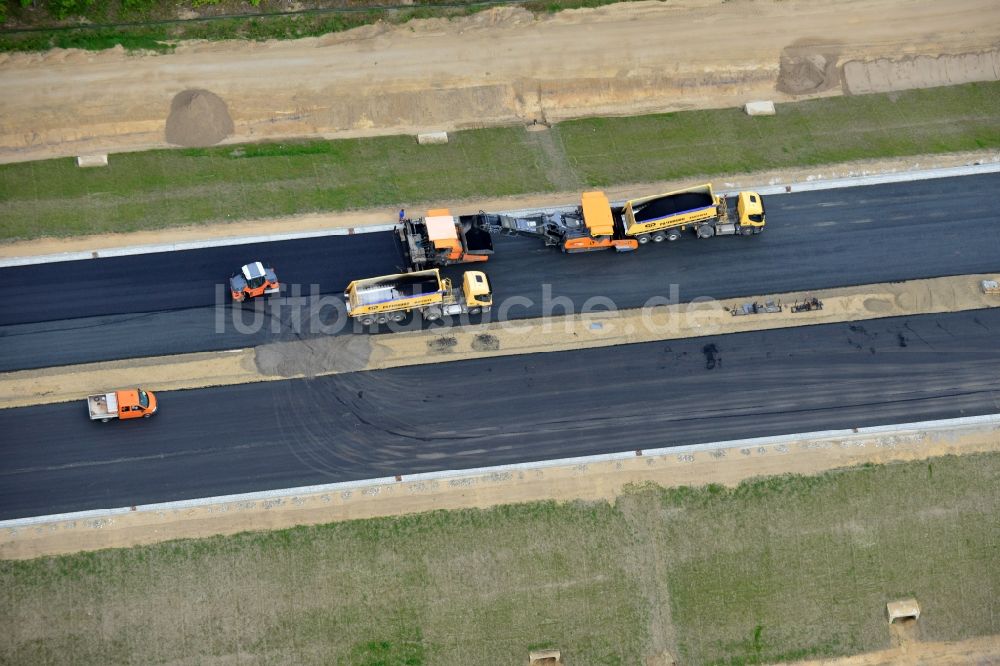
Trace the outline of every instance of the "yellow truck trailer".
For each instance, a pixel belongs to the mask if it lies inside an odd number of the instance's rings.
[[[603,191],[583,192],[580,206],[573,210],[546,211],[518,216],[480,213],[476,218],[476,224],[493,232],[539,237],[549,246],[554,246],[571,253],[607,249],[623,252],[634,250],[645,243],[679,240],[683,231],[692,231],[699,239],[720,235],[752,235],[760,233],[766,225],[764,205],[759,193],[747,191],[737,193],[735,211],[730,209],[725,197],[715,194],[710,183],[681,190],[630,200],[620,207],[612,206]]]
[[[349,316],[367,326],[402,321],[409,312],[419,312],[430,322],[446,316],[465,314],[475,315],[489,310],[492,305],[492,293],[489,280],[485,273],[478,271],[465,271],[460,289],[453,287],[451,279],[441,277],[439,268],[420,271],[382,276],[353,281],[347,287],[344,294]]]
[[[715,194],[710,183],[688,189],[626,201],[621,214],[625,235],[634,238],[641,243],[679,240],[682,231],[692,229],[700,239],[718,235],[753,235],[761,232],[765,226],[765,214],[762,200],[759,194],[747,191],[739,192],[736,198],[736,213],[734,217],[724,197]]]

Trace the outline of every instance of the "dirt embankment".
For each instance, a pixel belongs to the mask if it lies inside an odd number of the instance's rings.
[[[853,0],[826,4],[805,0],[690,0],[686,3],[636,2],[535,17],[521,8],[499,8],[458,20],[431,19],[395,26],[380,24],[320,38],[264,43],[189,43],[169,55],[129,55],[119,49],[96,53],[69,51],[0,55],[0,162],[179,145],[248,141],[278,137],[343,137],[562,119],[584,115],[624,114],[740,105],[754,99],[786,100],[880,89],[896,80],[912,87],[997,77],[996,50],[1000,40],[1000,5],[989,0]],[[177,112],[208,112],[208,126],[184,125]]]

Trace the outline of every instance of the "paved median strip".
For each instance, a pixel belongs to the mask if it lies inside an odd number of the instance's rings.
[[[510,321],[379,335],[343,335],[264,345],[256,348],[144,358],[13,372],[0,375],[0,409],[77,400],[88,394],[134,386],[163,391],[278,380],[482,358],[561,351],[889,317],[965,311],[1000,306],[1000,296],[983,293],[982,282],[998,277],[984,274],[918,280],[806,292],[751,296],[719,301],[658,305],[640,309]],[[763,306],[769,302],[781,305],[781,312],[760,311],[739,317],[730,313],[752,303]],[[792,312],[790,307],[811,297],[818,297],[824,306],[819,310]]]

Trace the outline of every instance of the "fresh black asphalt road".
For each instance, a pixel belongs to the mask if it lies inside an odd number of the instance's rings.
[[[246,263],[259,260],[278,269],[281,281],[302,284],[320,283],[326,291],[341,290],[352,280],[365,275],[371,270],[392,272],[401,260],[390,232],[310,238],[271,243],[223,246],[201,249],[32,265],[5,269],[1,275],[20,296],[16,305],[0,312],[0,325],[45,322],[68,319],[209,307],[216,303],[216,285],[225,287],[228,277]]]
[[[984,414],[1000,411],[1000,308],[963,313],[887,319],[586,350],[496,358],[315,378],[160,394],[161,412],[146,422],[89,423],[83,401],[0,411],[0,519],[450,469],[457,469],[759,436]]]
[[[491,314],[512,318],[538,316],[546,312],[546,294],[561,301],[548,310],[558,315],[569,308],[580,311],[592,297],[604,297],[620,308],[639,307],[653,297],[671,297],[673,284],[681,301],[701,297],[721,298],[1000,270],[1000,210],[996,203],[1000,173],[766,197],[769,227],[763,235],[749,238],[686,239],[666,246],[645,247],[624,256],[609,251],[567,256],[527,238],[498,238],[495,255],[485,267],[493,283],[498,308]],[[386,232],[0,269],[0,277],[8,292],[8,305],[0,311],[0,371],[172,353],[238,348],[323,333],[317,327],[292,326],[291,308],[270,309],[263,328],[247,333],[236,330],[228,306],[215,308],[216,292],[228,274],[247,261],[263,259],[273,264],[286,285],[301,285],[305,294],[314,283],[322,293],[339,294],[350,280],[395,271],[401,261],[391,233]],[[336,324],[336,308],[326,306],[317,317],[321,323]]]

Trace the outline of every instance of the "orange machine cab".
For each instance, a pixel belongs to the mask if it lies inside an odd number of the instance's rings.
[[[429,240],[433,243],[434,249],[438,252],[446,252],[445,259],[454,262],[469,263],[487,261],[490,256],[467,253],[459,236],[458,230],[455,219],[448,209],[435,209],[429,211],[424,220]]]
[[[265,268],[261,262],[252,262],[242,267],[241,271],[233,275],[230,279],[231,294],[234,301],[242,301],[246,299],[255,298],[267,294],[279,293],[280,285],[274,269],[270,267]]]
[[[140,389],[117,391],[118,415],[119,419],[126,419],[148,417],[155,413],[158,407],[156,397],[154,393]]]
[[[565,252],[580,252],[613,248],[619,251],[630,251],[638,248],[638,242],[633,239],[623,238],[616,238],[616,230],[609,200],[603,192],[595,191],[583,192],[581,206],[584,223],[589,235],[585,236],[575,236],[564,239],[562,246]]]

